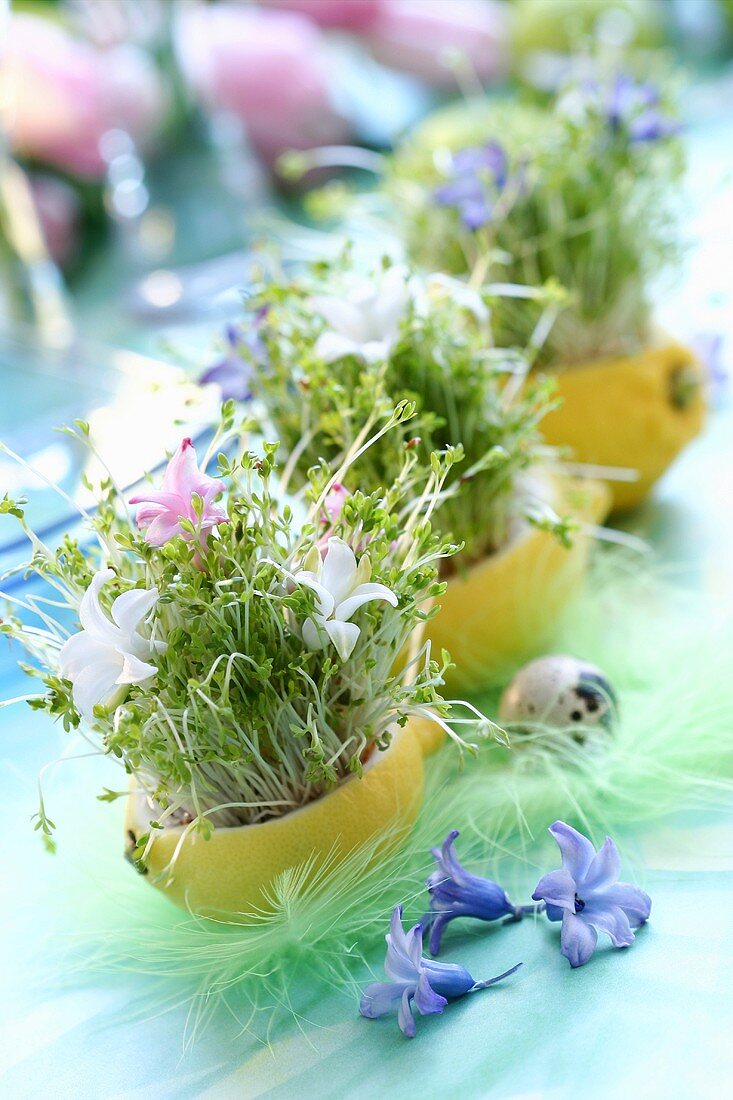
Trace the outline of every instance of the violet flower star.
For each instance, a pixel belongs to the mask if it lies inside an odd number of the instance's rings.
[[[534,913],[539,909],[536,905],[518,906],[513,904],[501,886],[490,880],[467,872],[460,864],[453,850],[453,843],[460,833],[456,830],[451,830],[440,848],[433,848],[432,853],[439,866],[429,877],[426,884],[430,894],[430,912],[427,919],[430,925],[430,937],[429,946],[432,956],[439,953],[444,930],[448,923],[458,917],[470,917],[485,921],[493,921],[505,917],[518,921],[527,913]]]
[[[467,148],[456,153],[452,158],[453,179],[432,192],[436,204],[456,207],[467,228],[475,231],[491,221],[495,196],[507,185],[507,159],[505,151],[498,143],[492,141],[481,147]]]
[[[218,524],[229,522],[224,505],[215,503],[215,499],[224,491],[224,483],[207,475],[199,469],[194,446],[190,438],[185,438],[167,465],[161,490],[147,490],[132,498],[129,503],[145,505],[137,511],[137,526],[145,531],[145,541],[154,546],[161,546],[178,534],[189,542],[198,537],[181,527],[181,520],[188,520],[197,529],[199,542],[204,545],[208,531]],[[201,499],[203,507],[199,517],[194,506],[194,494]]]
[[[659,106],[660,96],[658,88],[650,82],[638,82],[625,73],[618,73],[609,88],[604,88],[596,81],[589,81],[585,87],[586,94],[605,117],[609,128],[615,133],[625,133],[630,144],[650,143],[676,135],[680,130],[679,122],[663,113]]]
[[[419,922],[405,934],[402,925],[402,906],[397,906],[393,911],[389,931],[385,937],[388,947],[384,966],[390,981],[370,983],[363,992],[360,1003],[360,1015],[370,1019],[379,1018],[397,1010],[399,1026],[405,1036],[411,1039],[415,1035],[416,1027],[413,1011],[413,1004],[421,1015],[442,1013],[448,1001],[493,985],[516,971],[521,963],[491,979],[477,982],[464,967],[456,964],[440,963],[423,957],[422,950],[423,929]]]
[[[245,401],[252,399],[251,383],[252,367],[242,356],[240,350],[242,341],[240,333],[236,326],[231,325],[226,328],[225,335],[227,346],[224,356],[206,370],[199,378],[199,385],[215,384],[219,387],[222,401],[232,400]]]
[[[548,918],[552,921],[562,921],[561,950],[573,968],[585,965],[596,948],[598,931],[607,934],[615,947],[628,947],[634,942],[634,932],[649,918],[651,907],[650,897],[638,887],[618,881],[620,859],[616,844],[608,836],[597,852],[589,840],[564,822],[557,821],[548,829],[562,852],[562,869],[551,872],[541,879],[532,896],[535,901],[545,900]]]
[[[267,307],[263,307],[254,314],[253,322],[244,332],[238,326],[228,325],[225,330],[226,350],[223,357],[206,370],[199,378],[199,385],[215,384],[219,387],[222,401],[233,400],[240,402],[250,401],[253,396],[252,387],[253,363],[260,365],[264,363],[266,356],[266,349],[261,335],[260,326],[267,313]],[[242,354],[243,349],[247,355]]]

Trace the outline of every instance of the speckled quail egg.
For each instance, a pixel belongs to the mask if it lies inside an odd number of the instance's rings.
[[[548,655],[532,661],[518,671],[503,692],[499,706],[499,721],[517,730],[536,726],[547,726],[564,730],[581,730],[593,727],[611,730],[617,716],[617,698],[613,688],[603,671],[593,664],[569,655]]]

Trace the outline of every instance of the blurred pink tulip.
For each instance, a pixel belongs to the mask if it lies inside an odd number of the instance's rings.
[[[494,0],[381,0],[377,18],[366,34],[374,55],[382,63],[414,74],[435,86],[455,86],[453,71],[446,61],[450,55],[463,56],[469,67],[483,83],[495,81],[505,75],[509,63],[506,7]]]
[[[77,247],[80,212],[80,201],[73,187],[63,180],[51,176],[33,172],[28,179],[33,199],[49,253],[56,263],[63,266],[72,259]]]
[[[348,29],[354,31],[363,31],[374,23],[384,0],[259,0],[263,6],[275,7],[301,13],[323,27]]]
[[[346,140],[349,128],[331,104],[328,79],[329,61],[322,34],[313,23],[296,13],[220,4],[182,11],[176,30],[176,48],[181,68],[192,89],[209,109],[232,113],[245,123],[248,139],[269,164],[287,149],[304,149]]]
[[[12,151],[84,178],[102,178],[106,168],[100,149],[100,140],[109,130],[122,129],[139,145],[147,143],[161,122],[165,107],[165,96],[161,80],[152,60],[136,46],[120,45],[102,51],[43,18],[29,14],[15,14],[9,22],[3,76],[8,105],[9,135]]]

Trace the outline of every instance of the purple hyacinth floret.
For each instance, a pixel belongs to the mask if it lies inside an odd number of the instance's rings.
[[[681,132],[679,123],[657,110],[651,109],[643,112],[630,122],[628,130],[630,142],[638,144],[658,141],[675,136]]]
[[[605,105],[608,121],[615,128],[620,128],[628,123],[629,118],[640,111],[656,107],[659,103],[659,92],[656,86],[648,82],[644,83],[639,83],[625,73],[617,73],[607,95]]]
[[[525,913],[536,912],[539,906],[518,906],[513,904],[501,886],[491,880],[469,873],[459,862],[453,848],[455,840],[459,835],[458,830],[451,830],[440,848],[433,848],[431,852],[439,865],[426,882],[430,895],[430,912],[426,919],[430,929],[429,949],[432,955],[439,954],[443,934],[447,924],[458,917],[470,917],[485,921],[492,921],[505,917],[515,920],[521,919]]]
[[[596,81],[587,82],[586,90],[596,102],[605,115],[607,123],[612,131],[626,134],[631,144],[650,143],[674,136],[680,132],[679,123],[661,110],[659,89],[651,82],[638,82],[625,73],[617,73],[609,89],[602,89]]]
[[[204,385],[213,383],[219,385],[222,400],[249,401],[253,395],[251,387],[253,371],[253,362],[264,363],[266,352],[260,332],[260,325],[268,310],[264,308],[257,311],[254,317],[254,324],[244,333],[236,325],[228,325],[225,330],[226,351],[223,357],[204,372],[199,379],[199,384]]]
[[[483,146],[463,149],[454,155],[452,161],[453,178],[447,183],[436,189],[433,194],[434,201],[440,205],[456,207],[466,227],[475,231],[489,222],[492,217],[496,195],[506,187],[508,165],[506,153],[499,143],[492,141]]]
[[[548,919],[562,922],[561,951],[574,968],[586,964],[596,948],[598,931],[608,935],[614,947],[629,947],[634,941],[634,931],[648,920],[652,903],[648,895],[638,887],[618,881],[620,858],[616,844],[608,836],[598,851],[587,838],[564,822],[557,821],[548,829],[560,847],[562,858],[562,869],[551,872],[541,879],[532,896],[535,901],[545,901]]]
[[[363,992],[360,1003],[360,1014],[367,1018],[375,1019],[397,1011],[399,1027],[407,1038],[415,1037],[416,1028],[413,1007],[422,1015],[442,1013],[448,1001],[493,985],[517,970],[521,963],[491,979],[477,982],[464,967],[456,964],[439,963],[423,957],[423,928],[418,922],[405,934],[402,925],[402,906],[396,906],[392,914],[389,933],[385,937],[388,945],[384,968],[390,981],[370,983]]]

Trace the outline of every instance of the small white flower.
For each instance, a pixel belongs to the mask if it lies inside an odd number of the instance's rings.
[[[480,293],[472,289],[466,282],[441,273],[433,273],[427,277],[426,282],[428,294],[437,298],[447,298],[460,308],[472,314],[477,322],[482,325],[488,323],[490,316],[490,312]]]
[[[123,685],[142,684],[152,679],[158,670],[149,660],[167,648],[166,643],[145,638],[138,629],[158,599],[158,589],[133,589],[122,594],[113,601],[110,618],[100,605],[99,594],[102,586],[115,575],[110,568],[96,572],[80,603],[79,618],[83,629],[67,639],[59,654],[59,672],[62,677],[72,682],[74,703],[79,713],[89,720],[93,719],[93,707],[98,704],[108,704]]]
[[[361,628],[349,621],[358,608],[372,600],[381,599],[396,607],[398,602],[396,595],[383,584],[369,582],[371,567],[368,555],[363,554],[358,565],[352,549],[340,538],[330,537],[326,554],[323,558],[318,547],[314,547],[304,563],[306,567],[294,574],[293,580],[312,589],[317,595],[317,612],[303,623],[302,637],[308,647],[315,650],[325,648],[330,639],[342,660],[346,661],[354,650]]]
[[[490,318],[490,312],[479,292],[472,289],[466,282],[442,273],[432,273],[423,278],[415,276],[411,281],[412,296],[417,316],[424,317],[428,316],[434,303],[447,300],[466,312],[472,314],[478,325],[486,325]]]
[[[319,337],[315,346],[315,353],[327,362],[332,362],[349,355],[358,355],[368,362],[383,360],[389,355],[399,335],[399,325],[406,313],[411,299],[411,294],[405,271],[397,266],[393,266],[371,279],[353,276],[346,281],[344,296],[317,296],[312,299],[312,305],[324,318],[328,327]]]

